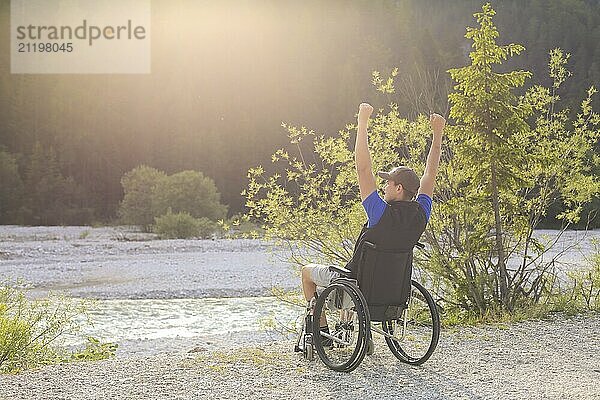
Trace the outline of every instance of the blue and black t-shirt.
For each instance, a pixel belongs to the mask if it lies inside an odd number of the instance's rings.
[[[388,205],[378,194],[377,190],[374,190],[362,203],[363,206],[367,214],[368,220],[367,228],[373,228],[379,221],[383,215]],[[431,213],[432,203],[432,199],[426,194],[421,193],[416,197],[416,202],[419,203],[425,213],[428,222]]]

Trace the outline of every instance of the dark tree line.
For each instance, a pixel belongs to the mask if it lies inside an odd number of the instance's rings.
[[[309,1],[203,2],[184,0],[152,3],[152,73],[147,75],[10,75],[9,27],[10,18],[9,1],[3,0],[0,6],[0,193],[0,223],[83,223],[113,220],[124,193],[120,183],[122,175],[141,163],[169,173],[196,169],[214,180],[231,214],[244,210],[241,191],[247,184],[247,168],[260,164],[269,168],[271,154],[288,141],[280,122],[305,123],[320,133],[332,134],[352,120],[357,104],[366,99],[378,105],[371,82],[371,72],[378,69],[384,76],[397,66],[396,92],[390,95],[407,117],[434,110],[447,113],[448,69],[468,64],[469,43],[463,35],[482,1],[407,0],[403,1]],[[600,1],[576,0],[530,1],[506,0],[491,2],[497,13],[495,20],[506,41],[525,44],[527,51],[504,66],[508,69],[522,68],[534,72],[532,83],[548,83],[547,70],[548,51],[557,46],[572,54],[569,67],[573,75],[562,90],[561,97],[575,106],[589,85],[600,83]]]

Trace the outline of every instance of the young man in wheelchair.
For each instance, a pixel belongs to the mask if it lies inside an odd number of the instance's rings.
[[[443,131],[446,121],[441,115],[435,114],[430,115],[430,123],[433,133],[433,139],[427,159],[425,171],[420,179],[410,167],[398,166],[387,172],[378,172],[377,175],[386,181],[383,191],[383,199],[378,193],[367,140],[367,129],[370,116],[374,108],[365,102],[359,105],[357,136],[355,144],[355,159],[361,200],[367,215],[367,220],[358,238],[351,261],[346,265],[346,269],[350,270],[355,278],[363,243],[369,242],[383,249],[391,249],[411,252],[424,231],[431,212],[433,190],[439,164]],[[314,296],[318,286],[326,288],[334,278],[340,276],[326,265],[309,264],[302,267],[302,285],[305,298],[308,302]],[[330,333],[323,313],[320,322],[322,332]],[[329,345],[327,339],[323,339],[323,346]],[[407,284],[410,291],[410,277]]]

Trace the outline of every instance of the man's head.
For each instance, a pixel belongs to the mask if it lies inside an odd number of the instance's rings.
[[[390,172],[379,171],[377,175],[382,178],[388,180],[384,188],[384,200],[387,202],[393,201],[410,200],[416,195],[420,185],[420,181],[417,175],[411,168],[404,166],[394,167]]]

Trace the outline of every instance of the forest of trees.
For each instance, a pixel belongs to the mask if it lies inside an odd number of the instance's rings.
[[[397,66],[396,91],[388,100],[397,103],[401,114],[410,118],[433,111],[448,115],[447,95],[451,84],[447,70],[469,64],[470,42],[464,37],[465,27],[471,24],[473,13],[481,9],[482,1],[405,0],[382,2],[365,1],[305,1],[201,2],[189,0],[152,1],[152,74],[142,75],[29,75],[10,73],[10,1],[0,1],[0,151],[0,223],[51,224],[79,224],[114,221],[124,194],[120,178],[141,163],[169,174],[194,169],[213,179],[231,215],[244,210],[244,199],[239,193],[247,186],[247,168],[261,164],[269,168],[271,154],[288,141],[281,123],[305,124],[325,135],[333,134],[353,120],[356,107],[362,101],[371,101],[377,108],[385,105],[372,88],[372,70],[379,70],[384,76]],[[497,13],[495,20],[504,41],[524,44],[526,52],[502,65],[507,70],[521,68],[534,74],[528,84],[551,84],[547,71],[549,51],[558,46],[571,55],[568,67],[573,76],[561,87],[560,97],[576,109],[590,85],[600,85],[600,0],[499,0],[491,2]]]

